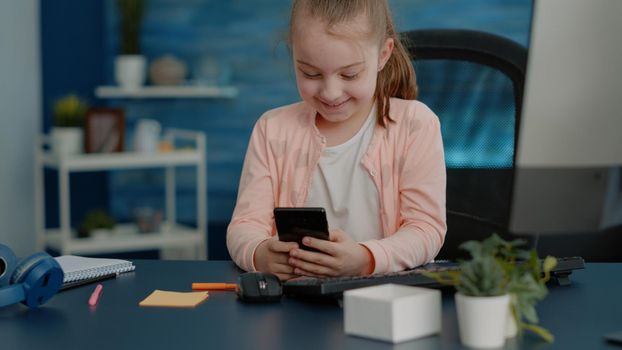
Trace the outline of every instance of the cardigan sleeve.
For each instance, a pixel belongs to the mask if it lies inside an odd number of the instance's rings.
[[[227,245],[230,255],[235,263],[242,269],[246,271],[256,271],[253,259],[256,248],[259,244],[273,235],[272,228],[272,210],[275,200],[270,168],[271,164],[268,144],[266,138],[266,127],[265,118],[260,118],[253,129],[243,165],[236,204],[231,221],[227,230]]]
[[[372,253],[375,261],[374,273],[381,273],[397,271],[416,267],[431,261],[438,253],[443,244],[447,228],[446,223],[446,171],[443,146],[439,121],[435,114],[424,105],[420,105],[416,113],[422,113],[426,116],[418,125],[409,136],[403,150],[405,156],[398,175],[399,203],[399,226],[397,231],[382,239],[362,242]]]

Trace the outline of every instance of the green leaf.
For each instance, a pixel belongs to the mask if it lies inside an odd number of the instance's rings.
[[[535,307],[530,304],[526,304],[528,305],[521,305],[521,310],[522,314],[529,322],[534,323],[534,324],[538,322],[538,318]]]
[[[431,278],[444,285],[451,285],[456,286],[458,283],[458,279],[461,272],[459,271],[451,271],[435,272],[423,271],[422,274],[427,277]]]
[[[539,326],[530,324],[523,324],[522,326],[523,328],[532,332],[540,336],[541,338],[550,343],[554,342],[554,336],[547,330]]]
[[[557,259],[553,257],[549,256],[547,256],[544,260],[543,264],[542,265],[542,270],[544,274],[544,275],[541,279],[542,283],[543,283],[547,282],[550,278],[550,272],[557,264]]]

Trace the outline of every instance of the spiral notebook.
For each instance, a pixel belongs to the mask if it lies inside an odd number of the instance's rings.
[[[118,259],[96,258],[92,258],[70,255],[65,255],[55,258],[60,265],[64,273],[63,283],[77,281],[106,275],[114,273],[123,273],[135,270],[135,267],[131,261],[129,261]]]

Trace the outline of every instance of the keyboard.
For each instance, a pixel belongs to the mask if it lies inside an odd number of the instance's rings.
[[[460,270],[457,262],[441,261],[431,263],[409,270],[387,274],[378,274],[367,276],[344,277],[330,278],[317,278],[303,277],[287,281],[283,285],[283,292],[286,296],[309,298],[340,298],[344,291],[352,289],[389,283],[437,288],[446,287],[435,280],[423,275],[423,271],[434,272]],[[584,268],[584,260],[580,257],[564,257],[558,259],[558,263],[552,272],[552,280],[561,285],[566,285],[570,283],[569,275],[575,270]]]

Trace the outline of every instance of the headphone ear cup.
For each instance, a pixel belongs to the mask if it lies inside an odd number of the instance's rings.
[[[9,285],[14,270],[16,265],[17,259],[13,251],[6,245],[0,244],[0,288]]]
[[[10,284],[14,284],[21,283],[23,278],[27,273],[30,270],[38,263],[44,259],[50,257],[50,255],[46,253],[42,252],[38,252],[22,259],[18,261],[18,263],[15,268],[11,277]]]
[[[43,252],[38,252],[20,261],[12,275],[11,284],[22,284],[24,288],[25,298],[22,303],[30,307],[35,307],[44,303],[56,294],[63,282],[64,275],[62,269],[56,260],[48,254]]]

